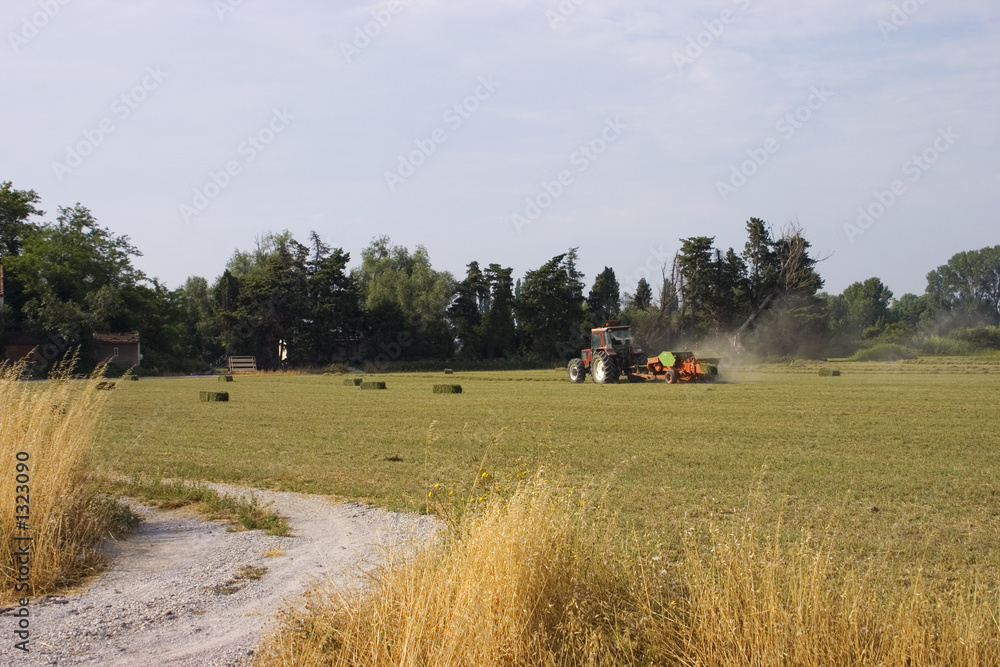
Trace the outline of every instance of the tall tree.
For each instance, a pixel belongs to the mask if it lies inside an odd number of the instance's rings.
[[[41,202],[34,190],[15,190],[9,180],[0,184],[0,263],[5,257],[20,255],[22,245],[31,225],[28,221],[30,217],[45,215],[35,205]]]
[[[707,330],[704,315],[711,309],[715,290],[713,252],[714,237],[692,237],[681,241],[682,245],[677,257],[677,270],[683,286],[681,297],[681,314],[687,330],[694,332]]]
[[[505,268],[493,262],[486,268],[485,277],[489,287],[489,308],[483,316],[478,336],[480,342],[482,356],[486,358],[499,358],[512,355],[517,350],[518,344],[515,321],[515,299],[511,268]]]
[[[317,232],[310,232],[311,255],[306,264],[306,291],[302,319],[295,336],[289,341],[289,361],[314,365],[328,364],[338,359],[342,348],[361,335],[361,293],[356,283],[346,270],[350,255],[321,241]]]
[[[592,316],[592,322],[597,326],[620,313],[621,305],[620,286],[613,269],[606,267],[597,276],[593,286],[587,298],[587,302]]]
[[[455,298],[447,311],[456,335],[460,342],[463,356],[470,357],[478,357],[480,353],[480,327],[484,313],[488,311],[490,291],[487,279],[480,269],[478,262],[473,261],[468,264],[466,278],[457,284]]]
[[[940,266],[928,274],[926,291],[937,307],[973,321],[977,318],[993,324],[1000,323],[1000,245],[959,253],[950,258],[947,264]]]
[[[450,273],[433,270],[426,248],[418,245],[412,253],[405,247],[392,245],[389,238],[384,236],[375,239],[362,253],[362,266],[353,273],[360,286],[367,311],[371,311],[385,301],[396,303],[403,316],[406,328],[396,334],[406,333],[413,341],[406,351],[412,356],[448,357],[453,349],[453,336],[447,318],[447,310],[453,298],[456,283]]]
[[[787,226],[779,239],[773,242],[769,254],[760,249],[760,256],[773,258],[773,264],[769,270],[767,264],[755,265],[755,260],[747,260],[751,293],[770,282],[771,289],[738,329],[732,339],[734,347],[741,349],[743,336],[772,304],[780,304],[788,311],[794,311],[807,322],[811,332],[819,328],[817,323],[825,314],[825,302],[815,295],[824,284],[816,270],[817,259],[809,254],[810,243],[803,237],[801,227],[793,223]],[[781,336],[789,337],[795,326],[792,321]],[[764,277],[765,282],[755,284],[753,275]],[[759,229],[755,223],[754,229]]]
[[[839,323],[844,332],[854,340],[859,340],[866,329],[886,322],[892,297],[892,293],[876,276],[861,282],[856,282],[847,287],[841,295],[843,302],[842,319]]]
[[[643,277],[639,281],[637,285],[635,294],[632,299],[631,305],[640,310],[648,310],[652,304],[653,295],[651,287],[647,280]]]
[[[574,349],[580,345],[584,321],[583,276],[576,268],[576,248],[554,257],[539,268],[528,272],[523,280],[516,306],[517,318],[524,336],[524,343],[529,351],[548,359],[559,358],[561,349]]]

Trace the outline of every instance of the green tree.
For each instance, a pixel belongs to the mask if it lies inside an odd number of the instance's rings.
[[[23,289],[23,299],[19,306],[24,317],[25,328],[39,335],[61,334],[78,343],[89,333],[109,331],[113,320],[121,315],[124,305],[124,292],[135,287],[145,280],[145,276],[132,265],[131,258],[141,255],[126,236],[115,236],[109,230],[99,226],[89,210],[79,204],[71,208],[60,207],[56,223],[30,227],[23,239],[19,255],[6,257],[5,268]]]
[[[648,310],[652,304],[653,295],[651,287],[644,277],[639,280],[637,285],[635,294],[631,301],[631,305],[640,310]]]
[[[587,304],[591,313],[591,320],[595,326],[599,326],[604,322],[618,315],[621,309],[620,285],[612,268],[606,267],[597,276],[593,286],[587,298]]]
[[[384,236],[375,239],[362,253],[362,266],[353,273],[363,295],[366,310],[370,312],[384,302],[394,302],[402,314],[405,328],[396,334],[405,334],[413,343],[405,350],[406,356],[444,358],[451,355],[453,347],[453,336],[447,318],[447,311],[455,293],[455,281],[450,273],[434,271],[426,248],[419,246],[411,253],[405,247],[392,245],[389,238]]]
[[[487,278],[480,269],[478,262],[473,261],[468,264],[466,278],[457,284],[455,298],[448,310],[449,319],[453,326],[456,336],[460,342],[462,355],[468,358],[479,358],[481,351],[480,330],[484,314],[489,310],[490,287]]]
[[[746,224],[747,238],[742,257],[746,266],[747,282],[747,296],[750,312],[756,312],[777,286],[781,273],[781,262],[775,250],[775,243],[772,239],[770,229],[762,219],[751,217]]]
[[[926,293],[930,296],[936,307],[953,315],[956,323],[983,321],[993,324],[1000,323],[1000,245],[956,254],[947,263],[928,273]]]
[[[766,237],[760,235],[763,223],[759,221],[750,226],[758,241],[745,255],[748,269],[748,292],[758,298],[766,287],[770,289],[735,332],[732,341],[737,350],[743,347],[742,339],[756,324],[765,312],[772,311],[767,319],[768,326],[755,333],[755,342],[762,352],[771,355],[803,354],[815,357],[825,343],[825,337],[829,328],[827,302],[817,294],[824,284],[816,269],[817,259],[810,255],[811,244],[805,239],[799,226],[794,223],[785,228],[780,238],[773,241],[767,253],[760,245]],[[796,339],[796,327],[800,333]]]
[[[11,181],[0,183],[0,263],[7,257],[19,255],[25,238],[32,226],[28,221],[30,217],[45,215],[34,205],[40,203],[40,199],[34,190],[14,190]]]
[[[502,267],[498,264],[492,263],[486,268],[485,277],[489,287],[489,308],[483,316],[479,332],[481,351],[483,358],[501,358],[513,355],[518,347],[518,343],[515,320],[515,305],[514,286],[512,278],[512,269]]]
[[[856,282],[847,287],[841,295],[843,302],[840,321],[836,322],[852,340],[860,340],[865,330],[874,327],[884,325],[887,321],[889,314],[892,293],[878,278],[874,277],[861,282]]]
[[[705,315],[712,310],[715,291],[713,252],[714,237],[692,237],[681,241],[682,245],[677,257],[677,270],[681,287],[680,295],[681,319],[687,332],[702,333],[709,328]]]
[[[339,248],[334,248],[322,242],[317,232],[311,232],[312,255],[306,264],[306,289],[304,311],[296,335],[289,341],[290,357],[291,362],[321,365],[335,361],[344,343],[359,338],[362,315],[360,290],[346,268],[351,256]]]
[[[516,304],[516,314],[527,350],[547,359],[560,358],[562,350],[572,350],[578,348],[582,338],[584,321],[583,276],[576,268],[576,248],[564,254],[554,257],[539,268],[525,274]]]

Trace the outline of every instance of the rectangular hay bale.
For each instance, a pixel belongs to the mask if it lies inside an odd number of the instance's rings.
[[[823,368],[825,369],[820,369],[819,374],[822,377],[838,377],[842,374],[839,370],[831,369]]]
[[[229,392],[220,392],[200,391],[200,400],[204,402],[229,402]]]
[[[381,382],[362,382],[358,385],[361,390],[383,390],[387,389],[386,384],[387,383],[379,381]]]
[[[433,393],[454,394],[458,394],[462,393],[462,389],[461,385],[454,385],[445,384],[441,385],[433,385]]]
[[[235,378],[231,375],[221,375],[223,376],[219,376],[219,381],[222,382],[233,382]]]
[[[346,386],[360,386],[363,382],[362,378],[351,378],[349,379],[345,379],[342,383]]]

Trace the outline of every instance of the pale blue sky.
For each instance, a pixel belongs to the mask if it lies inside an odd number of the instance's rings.
[[[924,291],[926,273],[957,252],[1000,243],[997,125],[1000,120],[1000,5],[990,0],[874,2],[820,0],[808,3],[718,0],[706,2],[508,0],[501,2],[267,2],[263,0],[5,0],[0,11],[0,68],[7,93],[1,108],[0,178],[39,192],[51,220],[57,206],[81,202],[115,232],[129,235],[144,253],[139,268],[175,287],[191,274],[215,278],[234,249],[248,249],[260,233],[288,228],[303,242],[311,228],[356,259],[373,236],[385,234],[405,246],[426,245],[435,266],[461,277],[469,260],[514,266],[516,276],[575,245],[589,285],[605,264],[614,268],[625,288],[675,250],[683,236],[714,235],[718,246],[742,248],[745,219],[757,215],[778,229],[796,218],[818,253],[831,255],[820,267],[831,293],[876,274],[897,294]],[[873,215],[858,226],[859,206]]]

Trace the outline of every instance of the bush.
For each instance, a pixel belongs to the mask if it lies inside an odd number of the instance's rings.
[[[859,350],[853,355],[847,359],[851,361],[896,361],[917,358],[917,353],[912,349],[901,345],[893,344],[879,344],[872,347]]]
[[[932,336],[923,340],[920,344],[920,349],[923,354],[934,356],[961,356],[974,354],[975,350],[974,346],[968,342],[954,339],[936,336]]]
[[[1000,350],[1000,326],[982,326],[972,328],[958,329],[950,333],[949,338],[968,343],[974,347],[980,349],[989,349]]]

